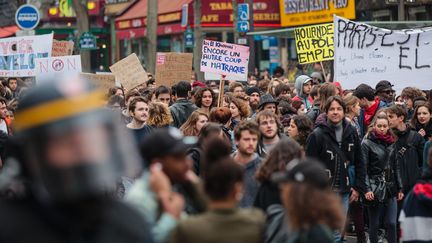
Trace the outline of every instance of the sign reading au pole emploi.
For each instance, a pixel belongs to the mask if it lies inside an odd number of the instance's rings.
[[[247,77],[248,71],[249,53],[249,47],[240,45],[209,40],[204,40],[203,42],[202,55],[200,69],[202,72],[206,72],[223,75],[230,75],[234,77],[242,78]]]
[[[334,37],[333,23],[328,24],[316,25],[297,28],[294,30],[296,46],[298,60],[300,64],[303,64],[328,60],[334,60],[334,54],[333,35]]]

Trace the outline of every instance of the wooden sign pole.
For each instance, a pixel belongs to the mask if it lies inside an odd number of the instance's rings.
[[[325,69],[322,61],[320,61],[320,62],[322,69],[324,77],[324,81],[327,82],[327,77]]]
[[[220,81],[219,88],[218,104],[218,107],[223,107],[224,99],[224,94],[225,78],[227,76],[223,75],[222,76],[222,77]]]

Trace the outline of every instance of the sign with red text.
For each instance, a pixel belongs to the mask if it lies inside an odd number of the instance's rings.
[[[173,86],[180,81],[190,81],[192,76],[192,67],[193,53],[157,53],[156,68],[156,72],[155,77],[157,86],[163,85],[169,87]]]
[[[202,50],[202,56],[200,64],[200,71],[205,72],[211,73],[241,78],[247,77],[248,71],[249,53],[249,47],[245,46],[209,40],[204,40]]]
[[[80,55],[76,55],[72,56],[67,56],[44,58],[40,58],[36,59],[36,70],[35,74],[37,83],[53,79],[67,78],[77,75],[81,72],[81,59]]]
[[[59,41],[54,39],[53,42],[52,51],[52,55],[53,57],[60,56],[67,56],[72,55],[74,44],[74,42],[70,41]]]
[[[51,57],[53,38],[53,34],[46,34],[48,35],[25,36],[0,39],[0,77],[22,77],[35,76],[36,66],[36,60],[39,58]]]

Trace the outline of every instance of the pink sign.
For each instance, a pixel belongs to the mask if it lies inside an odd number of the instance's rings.
[[[248,73],[249,51],[249,47],[227,43],[209,40],[204,40],[203,42],[202,55],[200,69],[203,72],[218,74],[223,75],[227,75],[234,76],[240,78],[246,78]]]

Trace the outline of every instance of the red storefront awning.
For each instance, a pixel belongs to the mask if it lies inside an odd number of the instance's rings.
[[[14,35],[15,35],[15,34],[19,29],[20,28],[15,25],[10,26],[0,27],[0,38],[3,38],[8,37]]]
[[[123,39],[127,39],[140,38],[145,36],[146,34],[146,29],[147,28],[144,27],[140,28],[133,28],[121,30],[117,30],[116,33],[117,39],[121,40]],[[184,30],[184,28],[182,28],[180,23],[176,23],[172,24],[168,24],[160,25],[157,28],[157,34],[160,35],[165,35],[182,33]]]

